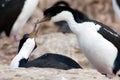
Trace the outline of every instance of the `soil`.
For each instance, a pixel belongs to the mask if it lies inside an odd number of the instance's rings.
[[[47,22],[40,25],[41,27],[40,34],[36,40],[38,47],[34,50],[30,59],[33,59],[42,55],[46,53],[56,53],[68,56],[69,57],[70,57],[80,64],[84,69],[77,69],[65,70],[46,68],[20,68],[13,70],[10,69],[9,66],[10,63],[13,58],[17,53],[18,49],[18,46],[19,42],[12,42],[11,38],[4,36],[0,38],[0,80],[24,80],[22,79],[31,80],[109,80],[108,78],[101,74],[97,71],[91,67],[88,61],[84,55],[81,51],[78,45],[78,43],[75,34],[71,33],[64,34],[60,32],[56,32],[60,29],[57,27],[49,22]],[[119,24],[120,26],[120,20],[115,14],[113,10],[111,0],[64,0],[66,1],[70,4],[72,8],[77,9],[80,11],[84,12],[86,14],[92,19],[96,20],[103,23],[107,25],[114,30],[120,34],[120,29]],[[30,19],[24,26],[24,28],[20,30],[19,34],[21,37],[26,33],[30,33],[32,30],[34,25],[33,24],[37,19],[42,17],[42,11],[47,8],[51,6],[56,2],[59,0],[40,0],[40,3],[38,7]],[[120,80],[120,78],[116,77],[112,80]]]

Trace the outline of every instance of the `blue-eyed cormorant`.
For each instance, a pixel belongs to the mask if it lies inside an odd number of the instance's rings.
[[[100,72],[103,74],[105,74],[110,78],[114,77],[116,75],[120,68],[120,35],[118,34],[107,26],[97,21],[93,20],[84,20],[79,17],[78,16],[74,10],[68,7],[62,6],[55,6],[57,7],[52,7],[45,10],[44,13],[44,18],[39,20],[39,21],[35,23],[40,23],[46,21],[50,21],[54,22],[65,21],[67,22],[70,28],[76,35],[78,39],[79,45],[81,49],[84,53],[86,57],[87,57],[89,61],[93,66],[95,68]]]

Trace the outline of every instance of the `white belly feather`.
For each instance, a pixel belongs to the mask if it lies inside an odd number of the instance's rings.
[[[101,35],[96,31],[98,30],[102,27],[99,25],[95,25],[94,23],[90,22],[84,22],[84,23],[72,25],[69,25],[71,29],[74,33],[76,33],[79,43],[79,45],[83,52],[90,62],[99,72],[104,73],[112,74],[112,69],[114,66],[114,61],[117,55],[118,50],[117,49],[112,43],[107,40]]]
[[[82,36],[77,35],[79,36],[77,36],[79,41],[80,48],[81,48],[85,55],[93,66],[99,71],[104,73],[105,72],[111,73],[114,61],[116,57],[117,53],[117,48],[110,42],[105,39],[99,34],[96,32],[89,31],[89,32],[84,33],[84,35]],[[108,72],[109,71],[111,72]]]

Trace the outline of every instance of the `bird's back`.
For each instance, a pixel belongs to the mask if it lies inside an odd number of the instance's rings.
[[[48,54],[43,55],[32,61],[30,61],[27,63],[27,67],[32,67],[30,66],[39,67],[43,67],[46,68],[44,67],[52,68],[65,69],[77,68],[81,68],[81,66],[76,62],[72,59],[68,57],[58,54],[46,53]]]

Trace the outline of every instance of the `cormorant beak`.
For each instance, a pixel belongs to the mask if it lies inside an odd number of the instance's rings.
[[[37,28],[37,24],[47,21],[48,21],[52,18],[48,17],[45,17],[41,19],[36,21],[35,24],[35,26],[33,30],[30,34],[30,38],[36,38],[37,36],[37,32],[38,34],[39,30],[40,27]]]
[[[38,24],[43,22],[48,21],[52,18],[48,17],[45,16],[45,17],[37,21],[35,24]]]
[[[36,23],[33,30],[30,34],[30,38],[36,38],[37,36],[37,34],[39,30],[39,27],[37,30],[37,25]]]

